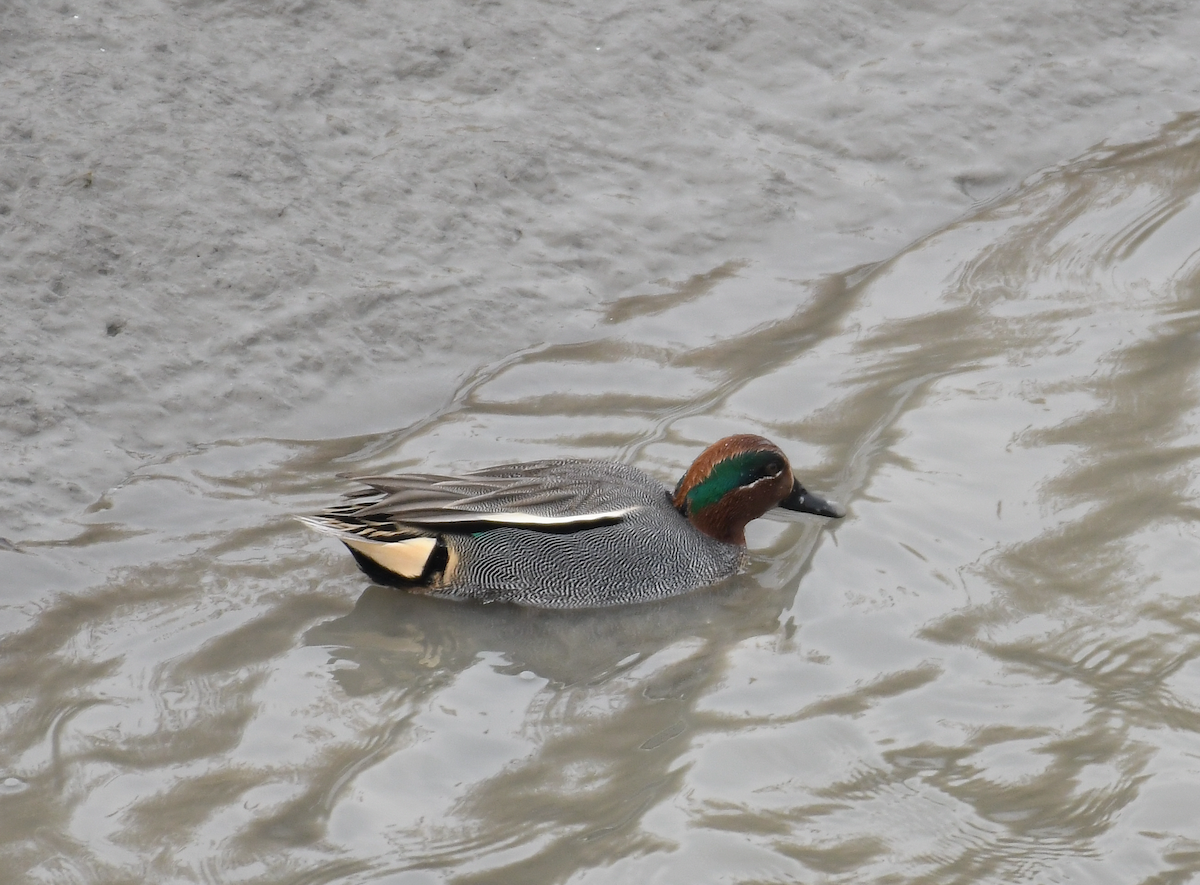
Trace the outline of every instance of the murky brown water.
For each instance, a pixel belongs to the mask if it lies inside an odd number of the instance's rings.
[[[572,7],[431,5],[418,16],[387,5],[141,4],[6,11],[4,216],[6,471],[0,551],[0,881],[15,882],[1183,882],[1200,872],[1200,598],[1195,591],[1200,385],[1200,122],[1194,111],[1196,16],[1183,7],[1099,9],[1086,18],[1034,5],[999,12],[887,7],[623,7],[606,18]],[[288,518],[329,504],[344,488],[339,471],[462,468],[560,453],[631,461],[672,482],[703,444],[738,429],[780,441],[807,482],[851,506],[841,524],[755,524],[750,573],[710,592],[618,611],[549,613],[428,601],[368,585],[341,548]]]

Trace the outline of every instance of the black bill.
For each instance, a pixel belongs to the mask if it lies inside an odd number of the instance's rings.
[[[800,513],[805,513],[832,518],[843,518],[846,514],[846,508],[833,501],[827,500],[805,489],[799,482],[795,481],[792,490],[786,498],[779,503],[778,507]]]

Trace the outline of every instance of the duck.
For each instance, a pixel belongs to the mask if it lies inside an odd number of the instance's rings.
[[[345,494],[345,502],[311,516],[297,517],[311,528],[341,540],[371,581],[435,597],[553,609],[594,608],[663,599],[711,585],[737,574],[746,563],[746,524],[776,509],[840,520],[846,508],[811,492],[796,479],[782,449],[760,435],[740,434],[724,438],[703,449],[671,492],[643,470],[611,461],[574,459],[543,460],[490,467],[456,477],[424,473],[348,477],[365,486]]]

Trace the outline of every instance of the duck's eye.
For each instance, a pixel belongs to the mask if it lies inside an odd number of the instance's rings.
[[[778,476],[783,470],[783,463],[778,459],[772,458],[763,464],[763,474],[766,476]]]

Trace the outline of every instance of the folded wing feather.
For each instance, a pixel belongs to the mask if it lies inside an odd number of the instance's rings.
[[[617,506],[603,500],[594,479],[579,480],[556,461],[487,469],[462,477],[421,474],[352,477],[368,487],[348,493],[348,503],[301,521],[323,532],[370,543],[394,543],[428,532],[472,533],[505,525],[552,532],[568,532],[618,523],[641,508],[640,504]]]

